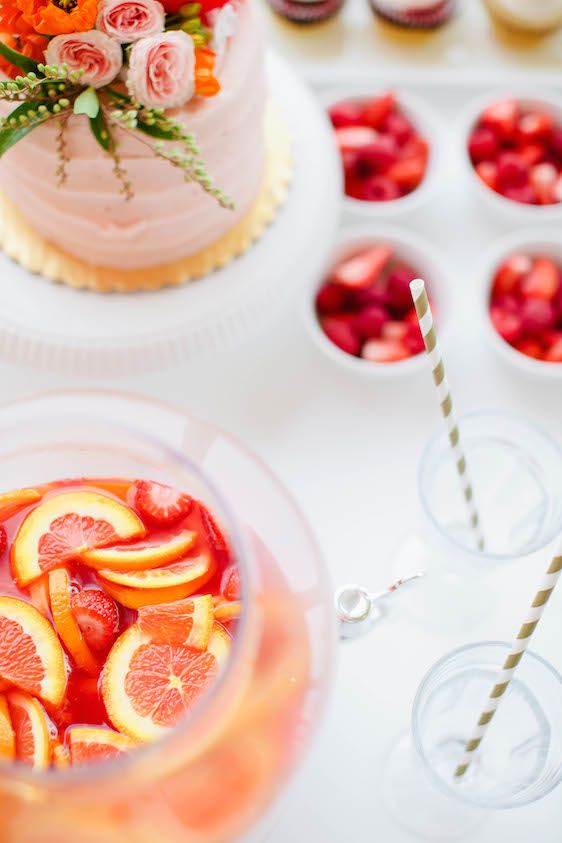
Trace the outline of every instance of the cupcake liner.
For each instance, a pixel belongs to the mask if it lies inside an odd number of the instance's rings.
[[[270,7],[277,13],[294,22],[301,23],[311,23],[320,22],[333,16],[339,11],[343,4],[344,0],[306,0],[299,2],[296,0],[269,0]]]
[[[553,13],[552,19],[548,21],[542,20],[533,21],[519,17],[516,13],[509,10],[500,5],[499,6],[492,0],[484,0],[484,3],[492,19],[499,24],[515,31],[539,35],[554,31],[562,26],[562,12]]]
[[[439,0],[439,2],[429,2],[426,7],[418,9],[406,8],[402,10],[395,9],[392,5],[388,5],[382,0],[370,0],[371,6],[374,12],[381,17],[393,23],[410,28],[432,28],[437,27],[447,22],[455,10],[456,0]]]
[[[59,282],[78,289],[88,289],[100,292],[132,292],[144,290],[156,290],[166,286],[178,285],[202,277],[227,264],[247,251],[273,221],[279,208],[287,198],[292,175],[292,145],[286,125],[275,103],[271,99],[266,108],[265,125],[265,162],[262,183],[252,207],[245,216],[217,241],[198,252],[177,261],[145,269],[125,270],[97,267],[81,260],[42,238],[7,197],[0,192],[0,246],[7,255],[27,269],[52,281]]]

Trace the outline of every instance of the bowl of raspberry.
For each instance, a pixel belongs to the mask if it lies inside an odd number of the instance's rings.
[[[562,98],[541,93],[540,97],[496,94],[472,104],[467,111],[461,132],[462,154],[470,180],[480,197],[497,212],[518,217],[521,222],[562,220]]]
[[[372,86],[357,86],[333,90],[324,96],[324,103],[334,130],[334,138],[341,157],[344,180],[345,206],[348,211],[372,218],[383,218],[419,207],[430,197],[436,181],[438,155],[437,140],[441,135],[436,117],[425,103],[409,93],[386,90],[374,93]]]
[[[523,232],[505,237],[487,257],[484,278],[482,305],[485,330],[493,345],[504,359],[521,370],[533,374],[562,377],[562,240],[559,230],[541,229],[539,233]]]
[[[364,375],[391,376],[418,371],[425,362],[424,346],[409,287],[411,281],[419,276],[425,280],[437,323],[442,337],[446,300],[447,278],[451,277],[436,250],[430,243],[407,230],[380,224],[376,226],[356,225],[343,230],[323,278],[312,286],[305,308],[305,319],[311,335],[319,348],[333,360],[348,369]]]

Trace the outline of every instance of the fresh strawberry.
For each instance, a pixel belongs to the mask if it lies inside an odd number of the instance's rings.
[[[517,101],[513,99],[506,99],[497,102],[488,107],[483,113],[481,119],[482,124],[491,128],[503,139],[510,139],[514,136],[517,126],[520,110]]]
[[[382,332],[382,338],[385,340],[397,341],[402,343],[408,335],[410,326],[405,321],[389,320],[384,326]]]
[[[221,581],[220,588],[221,595],[227,600],[232,601],[240,599],[240,576],[238,567],[236,565],[232,565],[224,571]]]
[[[316,297],[316,307],[319,313],[323,314],[332,313],[339,311],[344,307],[347,297],[347,291],[340,286],[330,283],[325,283],[319,290]]]
[[[554,128],[554,121],[551,115],[543,111],[531,111],[521,116],[518,121],[517,126],[517,134],[519,142],[549,141],[552,135]]]
[[[522,332],[522,320],[520,316],[501,307],[492,305],[490,312],[490,317],[495,329],[505,341],[511,344],[515,343],[521,336]]]
[[[544,359],[549,362],[562,363],[562,334],[559,339],[555,340],[550,346],[544,355]]]
[[[529,170],[528,166],[521,158],[517,152],[501,152],[497,159],[498,169],[498,183],[502,189],[513,187],[522,187],[527,183]]]
[[[394,110],[396,106],[396,100],[395,96],[392,92],[388,92],[383,95],[368,100],[363,105],[361,118],[364,125],[368,126],[374,129],[379,129],[387,118]]]
[[[377,279],[385,267],[392,254],[392,249],[384,245],[379,245],[370,248],[340,262],[335,268],[332,275],[333,282],[349,288],[361,288],[370,287]]]
[[[173,525],[187,516],[193,507],[193,500],[188,495],[170,487],[153,481],[137,481],[136,486],[135,505],[142,517],[151,523],[163,527]]]
[[[6,552],[8,544],[7,533],[5,527],[2,525],[0,525],[0,556]]]
[[[363,126],[352,127],[337,129],[335,133],[336,142],[341,152],[352,151],[359,151],[369,144],[377,140],[378,135],[373,129]]]
[[[531,184],[526,184],[519,186],[510,186],[503,188],[502,194],[508,199],[524,204],[536,204],[538,200],[537,194]]]
[[[386,284],[386,300],[387,304],[394,312],[402,314],[410,310],[412,306],[412,297],[410,289],[410,284],[417,276],[416,270],[405,264],[398,264],[393,269],[388,276]]]
[[[346,313],[343,316],[335,315],[323,317],[320,321],[321,327],[328,338],[339,348],[343,351],[354,356],[358,355],[361,346],[360,337],[351,320],[346,318]]]
[[[468,145],[469,156],[474,164],[484,160],[494,158],[498,150],[498,137],[495,131],[488,126],[480,126],[473,130],[469,138]]]
[[[475,170],[482,181],[493,190],[497,190],[498,186],[498,168],[496,162],[482,161],[476,165]]]
[[[534,262],[533,266],[530,272],[523,280],[521,284],[521,291],[524,297],[540,299],[550,302],[555,299],[560,289],[560,280],[558,267],[553,261],[547,258],[537,258]]]
[[[543,359],[543,349],[540,342],[529,338],[525,338],[514,343],[514,348],[527,356],[537,359]]]
[[[500,266],[496,272],[493,284],[493,296],[512,294],[517,290],[522,280],[531,270],[533,266],[533,262],[528,255],[521,253],[515,253],[506,259]]]
[[[385,308],[378,304],[372,304],[359,311],[354,320],[354,327],[361,338],[366,339],[379,338],[384,326],[388,321],[389,317]]]
[[[419,186],[424,177],[426,168],[426,160],[424,156],[419,155],[411,158],[405,158],[394,163],[389,169],[387,173],[388,177],[404,192],[410,192]]]
[[[362,358],[371,362],[384,363],[388,363],[400,361],[409,358],[410,354],[406,347],[402,343],[392,340],[374,339],[368,341],[364,346],[361,353]]]
[[[389,114],[380,126],[380,130],[392,136],[398,146],[403,146],[413,135],[415,130],[409,119],[402,112],[394,111]]]
[[[543,162],[532,167],[530,174],[530,182],[536,193],[540,204],[551,204],[556,201],[554,197],[554,189],[558,176],[558,169],[551,163],[547,162]]]
[[[333,126],[337,129],[346,128],[356,126],[360,126],[362,121],[362,108],[360,104],[352,101],[343,101],[332,106],[329,110],[329,115]]]
[[[550,139],[549,147],[557,158],[562,162],[562,123],[555,126]]]
[[[408,332],[404,339],[404,344],[411,355],[416,355],[423,352],[425,348],[424,342],[416,316],[416,324],[408,324]]]
[[[545,148],[543,144],[538,142],[528,142],[518,148],[518,153],[520,157],[529,167],[533,167],[545,159]]]
[[[116,605],[112,598],[103,591],[96,588],[88,588],[72,595],[71,602],[72,612],[88,646],[96,653],[107,652],[117,637],[119,626],[119,613]]]
[[[398,148],[393,138],[388,135],[379,134],[375,139],[361,148],[358,153],[359,160],[359,164],[368,167],[370,172],[383,173],[397,161],[398,157]]]
[[[360,198],[367,201],[391,201],[401,197],[401,192],[395,181],[383,175],[374,175],[363,182],[360,194]]]
[[[209,545],[217,562],[222,565],[228,564],[230,557],[229,548],[225,537],[207,508],[200,504],[200,515]]]
[[[554,327],[556,317],[554,309],[551,303],[537,298],[529,298],[523,302],[521,309],[521,317],[523,328],[527,336],[535,336]]]

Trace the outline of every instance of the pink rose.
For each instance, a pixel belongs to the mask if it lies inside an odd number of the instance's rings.
[[[132,96],[141,104],[150,108],[173,108],[181,106],[193,96],[195,88],[195,54],[193,41],[187,33],[178,30],[164,33],[138,41],[131,47],[127,83]]]
[[[155,0],[102,0],[98,9],[96,28],[110,36],[120,43],[132,43],[142,38],[156,35],[164,30],[165,14],[163,5]]]
[[[98,89],[111,82],[118,74],[122,66],[122,53],[120,45],[106,34],[94,31],[65,34],[56,36],[50,41],[46,51],[46,62],[51,65],[59,65],[66,64],[70,70],[84,70],[80,82]]]

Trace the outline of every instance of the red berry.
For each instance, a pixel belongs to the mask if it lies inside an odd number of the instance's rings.
[[[560,280],[558,267],[553,261],[547,258],[537,258],[534,262],[533,266],[530,272],[523,280],[521,284],[521,292],[524,297],[542,299],[549,302],[555,299],[560,289]]]
[[[97,653],[105,652],[111,647],[117,636],[119,628],[119,613],[116,605],[112,598],[103,591],[96,588],[89,588],[74,594],[71,599],[72,612],[86,642],[90,648]]]
[[[551,163],[547,162],[543,162],[532,167],[530,174],[530,182],[536,193],[540,204],[550,204],[556,201],[554,197],[554,191],[558,176],[558,169]]]
[[[393,269],[388,276],[386,284],[386,302],[390,308],[401,313],[409,311],[412,306],[412,297],[410,289],[410,284],[418,275],[415,270],[405,264],[398,264]]]
[[[386,323],[383,329],[382,334],[383,339],[403,342],[409,333],[409,325],[403,321],[391,320]]]
[[[493,284],[493,296],[512,294],[517,290],[520,283],[527,273],[531,271],[533,263],[530,257],[522,253],[514,253],[502,263],[496,272]]]
[[[208,509],[200,503],[200,514],[207,540],[216,562],[220,565],[224,565],[228,564],[230,557],[229,548],[225,537]]]
[[[363,182],[361,193],[361,199],[365,201],[391,201],[400,197],[401,193],[395,181],[383,175],[374,175]]]
[[[537,298],[529,298],[523,302],[520,313],[524,331],[528,335],[535,336],[553,327],[555,323],[555,312],[551,303]]]
[[[361,125],[361,121],[362,109],[360,104],[352,101],[342,101],[330,107],[329,111],[329,115],[334,128],[338,129]]]
[[[326,283],[319,290],[316,297],[316,306],[319,313],[333,313],[339,311],[344,307],[347,297],[346,290],[336,284]]]
[[[371,286],[377,279],[385,267],[392,253],[392,249],[383,245],[369,248],[339,263],[333,271],[332,276],[333,282],[349,288],[362,288]]]
[[[532,185],[526,184],[519,187],[512,186],[504,188],[502,192],[507,199],[524,204],[536,204],[537,200],[537,196]]]
[[[388,321],[389,317],[385,308],[378,304],[373,304],[362,309],[356,316],[354,322],[354,327],[361,338],[366,339],[376,338],[380,337],[384,327]]]
[[[492,305],[490,312],[490,317],[493,325],[496,330],[505,341],[512,344],[520,338],[522,331],[522,320],[520,316],[504,309],[504,308]]]
[[[480,126],[473,130],[469,138],[468,145],[469,156],[474,164],[484,160],[494,158],[498,150],[498,138],[493,129],[487,126]]]
[[[327,316],[319,321],[327,337],[339,348],[343,351],[351,355],[358,356],[361,346],[360,337],[356,330],[349,320],[338,316]]]
[[[225,570],[221,579],[220,590],[221,595],[227,600],[232,601],[240,599],[240,576],[238,567],[236,565],[232,565]]]
[[[429,157],[429,144],[424,138],[416,134],[401,148],[401,156],[404,160],[412,158],[422,158],[426,164]]]
[[[187,516],[192,509],[193,501],[188,495],[170,487],[153,481],[137,481],[136,488],[135,505],[142,517],[148,521],[162,527],[173,525]]]
[[[374,140],[362,147],[359,153],[359,166],[364,165],[372,172],[384,172],[396,162],[398,157],[398,149],[394,140],[388,135],[379,134]]]
[[[374,129],[379,129],[388,116],[394,111],[396,104],[395,96],[391,91],[383,95],[371,99],[363,103],[362,116],[361,114],[363,124]]]
[[[549,146],[552,151],[557,158],[562,162],[562,124],[557,124],[554,129],[551,136]]]
[[[0,525],[0,555],[3,555],[7,549],[8,543],[7,535],[5,527],[2,525]]]
[[[411,355],[416,355],[424,351],[425,347],[424,341],[416,317],[416,324],[408,324],[408,332],[404,340],[404,344]]]
[[[514,346],[516,349],[527,356],[537,359],[543,359],[543,349],[541,345],[538,341],[529,338],[525,338],[516,342]]]
[[[529,168],[517,152],[502,152],[497,158],[498,170],[497,177],[499,185],[501,189],[524,186],[527,182]]]
[[[424,177],[426,168],[426,157],[422,155],[410,157],[398,161],[391,166],[387,173],[388,177],[405,192],[410,192],[419,186]]]
[[[361,353],[362,358],[372,362],[385,363],[396,362],[408,358],[410,354],[405,346],[401,343],[393,340],[375,339],[368,341],[364,346]]]
[[[353,307],[357,310],[361,310],[374,305],[381,305],[386,311],[386,298],[380,284],[375,284],[377,285],[364,288],[358,288],[351,291],[351,300]]]
[[[548,141],[552,135],[554,127],[554,121],[551,115],[542,111],[534,111],[522,115],[519,119],[517,125],[517,134],[520,141],[531,141],[544,140]]]
[[[483,113],[481,117],[481,123],[495,130],[502,139],[507,140],[511,139],[514,135],[517,127],[517,123],[519,115],[519,106],[515,99],[505,99],[497,102],[488,107]]]
[[[380,127],[383,132],[390,134],[394,138],[397,145],[401,146],[407,142],[412,136],[414,132],[414,128],[412,124],[404,114],[398,111],[394,111],[388,115]]]
[[[351,151],[352,152],[360,150],[377,139],[378,135],[373,129],[362,126],[353,127],[338,129],[335,133],[336,142],[341,152]]]
[[[545,159],[545,148],[543,144],[538,142],[534,143],[527,143],[518,148],[518,153],[521,159],[530,167],[532,167]]]
[[[550,346],[544,355],[544,359],[549,362],[562,363],[562,335],[559,335],[559,338],[554,341]]]
[[[481,180],[489,187],[493,190],[497,190],[498,184],[498,168],[496,163],[487,161],[484,161],[477,164],[475,168],[476,171]]]

